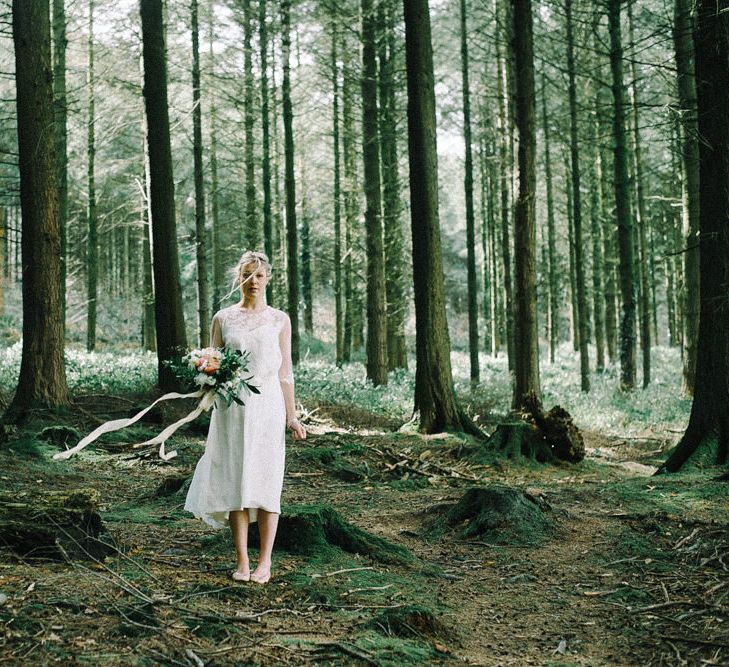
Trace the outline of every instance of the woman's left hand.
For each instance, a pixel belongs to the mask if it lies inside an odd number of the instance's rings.
[[[306,439],[306,431],[303,425],[299,421],[298,419],[293,419],[288,422],[288,426],[291,430],[295,440],[301,440]]]

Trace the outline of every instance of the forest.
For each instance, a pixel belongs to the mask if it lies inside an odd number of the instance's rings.
[[[5,383],[0,391],[0,660],[9,664],[176,665],[726,665],[729,657],[729,0],[5,0],[0,0],[0,366]],[[245,250],[265,253],[273,267],[262,302],[289,314],[296,416],[308,433],[305,440],[287,434],[282,501],[269,584],[231,581],[236,531],[213,530],[185,510],[192,479],[220,406],[214,390],[174,369],[215,343],[215,313],[246,304],[237,263]],[[266,526],[250,528],[252,559],[263,558]]]

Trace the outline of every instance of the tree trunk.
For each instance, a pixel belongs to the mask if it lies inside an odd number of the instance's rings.
[[[339,30],[336,13],[332,11],[331,24],[331,46],[330,59],[332,83],[333,144],[334,154],[333,209],[334,231],[334,268],[335,278],[334,285],[335,307],[336,347],[336,365],[340,367],[344,360],[344,305],[342,261],[341,204],[341,161],[340,138],[340,117],[339,106],[340,102],[338,52]]]
[[[483,288],[482,293],[483,298],[484,340],[484,350],[486,354],[491,354],[493,345],[492,330],[494,322],[494,315],[491,297],[492,286],[491,281],[491,270],[492,258],[490,253],[489,232],[494,223],[492,192],[493,188],[487,173],[484,136],[479,140],[479,163],[480,197],[481,237],[482,254],[483,258],[482,271]]]
[[[510,214],[511,169],[509,156],[510,138],[509,120],[506,107],[507,69],[506,58],[502,55],[501,35],[497,35],[496,40],[498,81],[497,81],[500,175],[501,243],[501,249],[503,277],[504,319],[506,326],[506,339],[509,371],[513,371],[514,349],[514,318],[509,224]]]
[[[87,240],[86,265],[87,287],[87,335],[86,346],[88,351],[93,351],[96,345],[97,306],[98,290],[98,222],[96,212],[95,170],[95,97],[94,52],[94,27],[93,23],[94,5],[93,0],[89,0],[88,6],[89,12],[87,49],[88,56],[87,69],[88,114],[87,119]]]
[[[519,192],[515,210],[515,286],[514,371],[515,380],[512,407],[516,409],[523,408],[528,397],[539,399],[540,393],[537,302],[536,231],[536,122],[532,12],[531,0],[512,0],[515,68],[515,102],[518,137]]]
[[[605,336],[609,362],[615,363],[617,359],[618,342],[617,325],[617,293],[616,270],[618,262],[617,255],[617,227],[613,223],[613,219],[608,210],[606,197],[611,187],[609,173],[611,169],[609,161],[610,154],[602,141],[597,147],[600,157],[601,168],[600,178],[602,197],[602,208],[604,212],[601,223],[601,230],[603,241],[603,263],[605,310]],[[607,100],[603,101],[599,91],[595,102],[600,135],[605,136],[610,132],[607,120],[601,110],[608,107]]]
[[[596,354],[596,369],[599,373],[605,370],[606,322],[604,285],[603,281],[605,261],[603,253],[603,246],[602,232],[605,216],[604,205],[602,148],[601,143],[600,122],[597,87],[601,84],[595,76],[591,81],[593,88],[593,117],[591,122],[593,147],[594,152],[590,186],[591,208],[592,274],[594,323]],[[593,19],[593,47],[597,45],[597,33],[599,21],[599,13],[595,12]],[[598,63],[593,66],[598,70]]]
[[[344,181],[345,227],[344,289],[346,305],[345,310],[343,352],[343,361],[350,361],[353,345],[355,321],[354,266],[353,255],[355,251],[354,242],[354,232],[358,218],[356,157],[354,131],[353,99],[351,54],[345,41],[343,45],[343,78],[342,82],[343,126],[342,140],[343,144]]]
[[[633,226],[630,209],[627,143],[627,135],[625,125],[625,95],[623,77],[623,52],[620,21],[620,10],[621,0],[609,0],[608,11],[610,39],[610,55],[614,112],[613,117],[613,129],[616,215],[618,232],[618,246],[620,261],[620,285],[622,300],[622,316],[620,326],[620,353],[621,369],[620,384],[622,389],[629,390],[635,388],[636,376],[636,310],[635,295]]]
[[[15,49],[16,98],[22,228],[22,264],[23,338],[19,382],[7,418],[20,417],[35,404],[55,407],[68,404],[68,390],[64,366],[64,330],[62,318],[60,283],[61,270],[60,261],[61,239],[58,214],[58,176],[52,84],[49,3],[45,0],[13,0],[12,7],[13,36]]]
[[[373,0],[361,0],[362,29],[362,72],[361,79],[362,101],[362,133],[364,172],[364,185],[366,204],[365,218],[367,259],[367,376],[375,386],[387,384],[387,333],[384,247],[383,243],[382,206],[380,182],[380,155],[378,142],[377,71],[375,50],[376,46],[376,18]]]
[[[151,224],[149,218],[149,209],[148,198],[149,190],[145,181],[145,187],[140,199],[140,219],[142,234],[142,244],[141,248],[143,268],[142,293],[143,322],[142,341],[143,350],[156,352],[156,341],[155,334],[156,330],[154,288],[152,265],[152,252],[150,240],[151,232]],[[146,140],[143,149],[146,154]]]
[[[187,346],[180,285],[172,167],[167,92],[166,52],[163,35],[162,6],[161,0],[140,0],[142,27],[144,67],[144,92],[147,121],[150,174],[150,193],[153,245],[153,262],[155,286],[155,304],[157,344],[159,367],[159,385],[162,390],[176,389],[177,381],[171,371],[162,363],[180,355]]]
[[[640,123],[637,84],[637,71],[634,57],[630,60],[631,74],[631,92],[633,137],[634,149],[633,153],[634,163],[636,205],[638,237],[638,258],[640,285],[640,323],[643,369],[643,387],[650,385],[651,369],[651,305],[648,269],[648,245],[647,234],[648,218],[645,205],[644,184],[640,132]],[[630,44],[635,48],[634,27],[632,8],[632,3],[627,3]]]
[[[306,162],[302,159],[300,163],[299,176],[301,187],[301,228],[300,232],[301,238],[301,293],[303,305],[303,319],[304,329],[309,336],[313,335],[313,294],[311,260],[311,241],[310,214],[308,208]]]
[[[542,76],[542,116],[544,147],[544,160],[547,214],[548,276],[548,288],[549,360],[551,364],[555,363],[556,348],[559,342],[559,322],[560,318],[559,309],[559,287],[558,283],[556,239],[553,186],[550,146],[549,140],[550,134],[547,114],[546,97],[546,78]]]
[[[568,261],[570,297],[570,335],[572,340],[573,352],[579,352],[579,306],[577,297],[575,257],[574,227],[573,214],[573,189],[571,183],[571,166],[569,160],[565,154],[564,159],[564,167],[565,179],[568,183],[566,190],[566,212],[567,220],[569,263]]]
[[[156,338],[156,322],[152,246],[152,216],[150,190],[150,176],[147,122],[143,109],[141,126],[143,139],[141,148],[143,156],[144,170],[144,180],[140,187],[140,221],[142,229],[142,262],[143,266],[142,285],[142,314],[143,318],[142,327],[142,345],[144,350],[153,352],[157,351]],[[144,82],[143,60],[140,56],[139,63],[142,86]]]
[[[578,318],[581,388],[582,392],[589,392],[590,386],[588,342],[589,338],[588,311],[586,288],[585,269],[583,256],[582,223],[581,178],[577,116],[577,104],[574,37],[572,11],[572,0],[565,0],[567,38],[568,91],[570,115],[570,145],[572,186],[575,272],[577,294]]]
[[[217,113],[214,87],[210,85],[210,175],[211,181],[210,204],[210,212],[212,220],[211,229],[212,271],[213,287],[212,310],[217,310],[222,307],[223,291],[226,291],[222,252],[221,230],[219,210],[219,191],[217,145]],[[209,53],[208,57],[210,76],[214,77],[215,62],[213,46],[214,36],[214,21],[213,4],[214,0],[210,0],[209,7],[208,42]],[[265,171],[266,160],[264,148],[264,175]],[[261,77],[265,77],[264,72]]]
[[[380,109],[379,128],[381,147],[381,160],[383,191],[383,220],[385,244],[385,266],[387,326],[387,347],[388,369],[407,368],[407,352],[404,329],[408,302],[405,284],[403,248],[403,232],[401,216],[400,184],[397,137],[398,113],[395,94],[396,49],[395,20],[395,0],[388,0],[379,3],[378,13],[381,30],[379,52],[379,77]]]
[[[416,366],[415,411],[419,413],[421,432],[434,433],[445,429],[460,430],[477,430],[458,406],[454,392],[450,361],[450,343],[445,311],[444,289],[438,207],[438,182],[434,80],[429,10],[427,0],[408,0],[404,2],[408,99],[408,127],[414,288],[416,319]]]
[[[478,310],[475,247],[475,220],[473,190],[473,168],[469,70],[468,38],[466,10],[466,0],[460,0],[460,36],[464,138],[465,149],[464,182],[466,222],[467,270],[467,279],[469,339],[470,375],[471,384],[478,383],[480,378],[478,348]]]
[[[205,204],[203,162],[202,131],[202,119],[200,81],[199,35],[198,26],[198,0],[191,0],[190,10],[191,14],[192,68],[193,116],[193,144],[195,199],[195,239],[197,274],[198,310],[198,335],[200,347],[205,347],[209,346],[210,312],[208,289],[207,261],[205,219]]]
[[[293,113],[291,96],[290,63],[291,40],[290,35],[290,18],[291,0],[281,0],[281,18],[283,69],[282,94],[284,135],[286,214],[286,222],[288,285],[288,313],[291,320],[291,328],[292,362],[298,365],[299,357],[299,325],[298,321],[299,293],[298,244],[296,209],[296,191],[294,161]]]
[[[244,65],[244,118],[245,138],[244,145],[245,181],[245,196],[246,206],[244,240],[245,245],[249,250],[259,250],[260,238],[257,210],[255,174],[254,147],[254,83],[252,63],[252,23],[253,17],[252,13],[251,0],[241,0],[243,12],[243,43]]]
[[[696,82],[695,78],[692,4],[691,0],[674,0],[674,42],[677,73],[677,88],[681,122],[680,127],[680,142],[682,177],[682,222],[686,248],[684,253],[683,314],[683,391],[690,396],[694,396],[700,302],[699,295],[700,285],[699,262],[699,149],[696,112]]]
[[[729,0],[699,0],[695,36],[698,131],[702,139],[699,146],[700,182],[700,308],[695,391],[689,423],[684,436],[664,465],[665,470],[677,471],[689,458],[706,449],[717,464],[726,464],[729,453],[729,338],[729,301],[726,294],[729,277]]]
[[[67,46],[65,0],[53,0],[53,76],[54,114],[56,129],[58,178],[59,184],[59,204],[58,209],[61,249],[60,255],[61,267],[61,276],[60,280],[62,320],[65,328],[66,296],[67,252],[68,194],[67,120],[66,54]]]
[[[267,9],[266,0],[259,0],[259,12],[258,17],[259,29],[260,71],[261,120],[262,155],[261,160],[263,200],[262,212],[263,218],[264,251],[271,261],[274,261],[274,240],[272,206],[270,129],[269,108],[268,55],[269,42],[267,20]],[[270,281],[266,289],[268,302],[272,303],[274,299],[274,282]]]
[[[497,240],[496,217],[495,213],[498,176],[496,172],[497,168],[495,157],[495,145],[492,140],[491,153],[492,158],[490,162],[488,171],[489,185],[490,224],[489,229],[489,252],[491,260],[491,311],[493,316],[491,333],[492,339],[492,357],[497,358],[500,347],[499,333],[503,330],[503,323],[505,318],[502,306],[503,302],[502,298],[503,290],[501,289],[502,281],[497,260],[498,253],[497,246]]]

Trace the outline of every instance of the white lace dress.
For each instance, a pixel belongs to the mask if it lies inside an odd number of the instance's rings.
[[[250,521],[256,521],[257,508],[279,513],[284,472],[286,411],[281,383],[293,383],[291,356],[291,324],[286,313],[268,306],[258,313],[247,312],[236,305],[217,312],[213,320],[213,344],[226,346],[249,353],[248,368],[253,377],[250,382],[258,387],[260,394],[240,395],[246,405],[227,405],[218,398],[213,410],[204,454],[198,462],[186,499],[185,509],[217,529],[226,525],[230,511],[248,508]]]

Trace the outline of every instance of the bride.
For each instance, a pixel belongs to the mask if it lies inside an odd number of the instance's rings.
[[[278,523],[285,457],[285,427],[290,428],[295,439],[305,439],[306,430],[296,417],[294,387],[291,357],[291,324],[287,313],[265,305],[265,288],[270,278],[272,267],[265,253],[247,251],[241,257],[235,269],[235,285],[241,290],[241,302],[216,312],[212,324],[212,345],[219,347],[227,346],[248,353],[248,369],[260,393],[245,395],[245,406],[216,404],[212,414],[205,452],[197,464],[184,508],[215,528],[230,524],[237,555],[237,568],[230,574],[234,580],[267,583],[271,575],[271,556]],[[257,521],[259,525],[260,541],[259,559],[255,570],[251,573],[247,547],[248,525]]]

